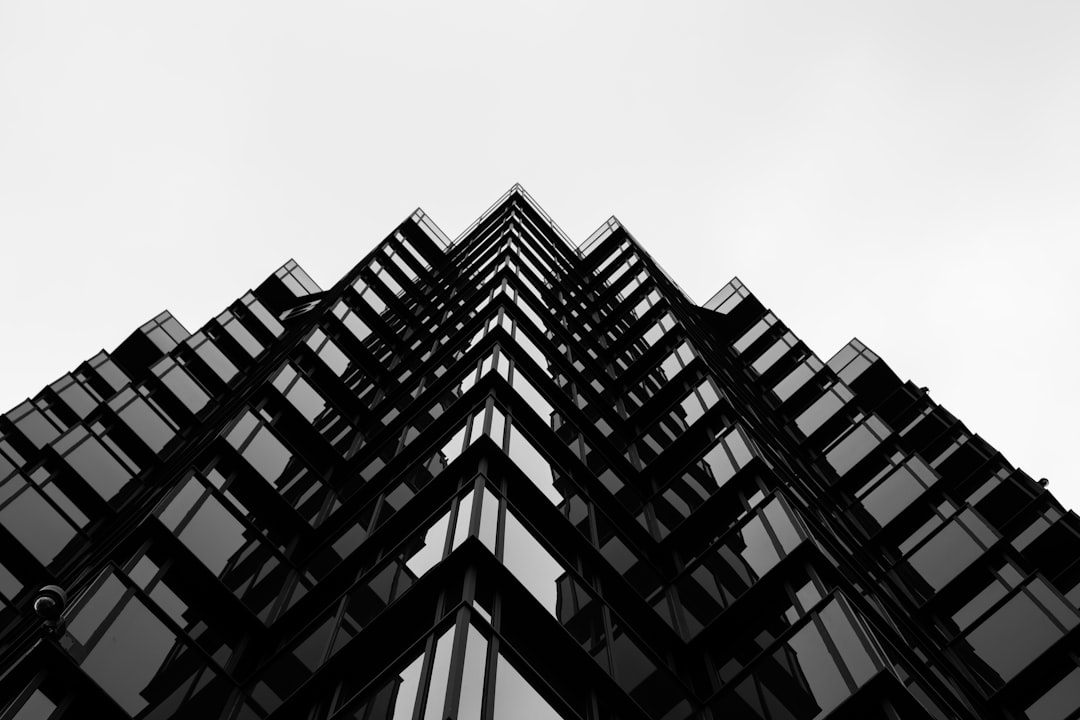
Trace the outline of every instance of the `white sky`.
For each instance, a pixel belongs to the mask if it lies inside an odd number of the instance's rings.
[[[736,274],[824,359],[856,335],[1034,477],[1046,476],[1066,506],[1080,507],[1074,448],[1080,291],[1073,277],[1080,266],[1080,2],[943,2],[463,3],[394,3],[382,9],[344,2],[0,2],[0,235],[4,272],[0,290],[0,406],[7,409],[167,307],[194,330],[291,256],[328,286],[419,205],[453,237],[518,180],[577,242],[614,213],[699,303]]]

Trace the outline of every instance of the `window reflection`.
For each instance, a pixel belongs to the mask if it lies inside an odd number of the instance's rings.
[[[563,716],[556,712],[550,705],[535,689],[500,653],[497,657],[494,709],[493,718],[513,718],[521,720],[563,720]]]
[[[461,720],[472,719],[479,720],[483,708],[485,672],[488,644],[486,638],[470,623],[467,630],[465,656],[457,715]]]
[[[692,637],[705,627],[735,600],[741,596],[801,542],[801,534],[788,510],[774,497],[770,502],[733,531],[723,536],[718,544],[703,553],[701,560],[685,571],[675,584],[678,592],[688,633]],[[779,548],[772,540],[773,533],[781,541]]]
[[[945,525],[928,541],[909,556],[908,563],[934,592],[941,589],[984,552],[985,547],[994,540],[993,532],[968,509]],[[978,541],[973,533],[980,536]]]
[[[803,361],[773,388],[773,391],[781,401],[785,401],[793,395],[800,389],[824,367],[816,356],[810,355]]]
[[[0,503],[4,502],[5,496],[10,499],[0,507],[0,524],[43,565],[48,566],[62,553],[77,536],[77,531],[68,520],[40,495],[36,489],[30,486],[20,474],[16,474],[0,484]]]
[[[559,579],[567,572],[520,522],[512,511],[505,514],[505,522],[502,552],[502,562],[551,615],[558,617],[560,596],[558,591]]]
[[[105,500],[110,500],[119,493],[132,477],[133,470],[138,471],[131,463],[122,464],[115,455],[107,450],[102,441],[108,439],[100,434],[91,435],[82,427],[75,427],[55,444],[56,449],[64,455],[64,459],[80,477],[84,480]],[[114,443],[110,443],[110,450],[119,450]]]
[[[510,429],[509,452],[510,457],[518,467],[544,494],[552,503],[557,504],[562,502],[564,496],[555,488],[553,471],[550,464],[525,435],[521,433],[516,424],[512,423]]]
[[[990,670],[989,675],[996,680],[995,685],[1010,679],[1065,633],[1027,593],[1019,592],[973,629],[966,637],[966,641],[977,657]]]
[[[1064,720],[1080,706],[1080,668],[1075,668],[1027,708],[1025,715],[1030,720]]]
[[[863,422],[857,426],[825,452],[825,457],[838,475],[843,476],[879,445],[891,432],[887,425],[875,415],[871,415]]]
[[[110,574],[75,615],[71,623],[72,636],[79,642],[72,649],[79,654],[81,645],[92,644],[81,663],[83,670],[130,714],[135,715],[153,707],[157,716],[168,717],[182,706],[214,714],[222,712],[228,692],[220,677],[191,646],[171,629],[136,595]]]
[[[835,598],[780,646],[758,656],[759,651],[768,647],[781,628],[772,633],[764,633],[753,641],[736,643],[731,660],[722,665],[721,678],[731,677],[745,665],[751,665],[751,675],[723,693],[713,708],[718,717],[781,718],[788,720],[814,720],[824,717],[841,703],[876,672],[881,663],[870,655],[861,633],[856,628],[839,599]],[[828,646],[833,643],[840,657]]]

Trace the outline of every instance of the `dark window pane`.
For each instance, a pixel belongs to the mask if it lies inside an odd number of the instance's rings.
[[[126,586],[114,575],[110,574],[80,609],[77,614],[68,625],[68,632],[81,643],[85,644],[108,614],[116,605],[126,590]]]
[[[1026,710],[1026,715],[1029,720],[1063,720],[1080,706],[1080,667],[1072,671]]]
[[[901,467],[865,496],[862,501],[863,505],[879,524],[883,527],[894,518],[925,490],[905,467]]]
[[[93,398],[77,383],[73,382],[58,393],[61,398],[80,418],[84,418],[92,412],[97,405]]]
[[[174,530],[205,490],[204,486],[196,480],[192,478],[174,498],[160,515],[160,519],[170,530]]]
[[[46,720],[57,706],[40,690],[35,690],[22,706],[12,720]]]
[[[75,471],[84,479],[106,500],[111,499],[131,478],[130,473],[110,454],[106,450],[96,438],[89,437],[64,457]]]
[[[562,495],[555,489],[552,469],[550,465],[528,439],[512,423],[510,431],[509,455],[522,472],[554,503],[559,504],[563,499]]]
[[[127,711],[135,715],[150,703],[146,691],[170,654],[176,650],[177,637],[163,624],[137,599],[132,598],[83,662],[83,669]]]
[[[960,630],[964,630],[983,614],[991,606],[1006,595],[1008,590],[1003,583],[995,579],[966,604],[953,614],[952,618]]]
[[[199,412],[209,401],[209,397],[182,368],[177,367],[163,376],[160,381],[193,413]]]
[[[947,525],[936,535],[909,557],[910,564],[934,590],[939,590],[982,553],[982,549],[960,524],[954,521]]]
[[[839,475],[843,475],[873,450],[881,442],[864,424],[856,428],[826,454],[826,458]]]
[[[775,673],[763,672],[761,676],[763,697],[772,717],[789,717],[795,720],[809,720],[825,713],[834,708],[849,695],[849,689],[827,648],[816,626],[810,623],[797,632],[786,645],[780,648],[772,657]],[[792,692],[793,686],[803,689]]]
[[[808,436],[835,414],[847,401],[833,392],[828,390],[824,395],[807,408],[796,420],[796,424],[804,435]]]
[[[233,555],[245,544],[245,527],[234,517],[213,497],[208,497],[181,532],[179,538],[215,574],[220,574],[228,564]]]
[[[121,418],[155,453],[160,451],[176,433],[141,399],[137,399],[117,413]]]
[[[14,422],[17,428],[25,435],[28,440],[39,449],[56,438],[60,433],[37,409],[31,409],[26,414]],[[12,416],[30,404],[26,403],[12,412]]]
[[[205,341],[195,350],[198,355],[223,381],[228,382],[236,375],[238,371],[235,365],[225,357],[225,355],[214,345],[209,341]]]
[[[279,479],[293,456],[284,446],[265,426],[258,430],[248,446],[244,450],[242,454],[265,479],[272,483]]]
[[[980,659],[987,663],[1006,682],[1063,634],[1027,594],[1021,592],[1008,601],[973,630],[967,637],[967,641]]]
[[[28,488],[15,499],[0,511],[0,523],[44,565],[48,566],[76,535],[75,529],[50,505],[32,488]]]
[[[740,555],[752,571],[759,576],[763,575],[778,562],[779,556],[768,534],[760,517],[755,517],[746,524],[739,533],[741,540],[737,538],[733,541],[736,545]]]
[[[23,587],[22,583],[2,564],[0,564],[0,595],[9,599],[14,598]]]
[[[630,692],[656,671],[656,667],[636,644],[624,633],[619,632],[615,636],[611,646],[611,652],[615,673],[616,680],[623,689]]]
[[[877,669],[852,623],[842,609],[839,601],[833,600],[821,611],[820,615],[827,631],[835,643],[843,659],[857,684],[861,684],[871,677]]]

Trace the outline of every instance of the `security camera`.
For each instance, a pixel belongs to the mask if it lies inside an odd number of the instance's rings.
[[[66,592],[61,587],[53,585],[41,587],[34,599],[33,608],[36,614],[42,619],[45,630],[50,633],[58,632],[62,625],[62,616],[67,607],[68,599]]]

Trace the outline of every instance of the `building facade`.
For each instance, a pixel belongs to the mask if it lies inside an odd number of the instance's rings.
[[[723,720],[1075,718],[1080,712],[1080,523],[1052,495],[855,339],[824,363],[735,278],[702,307],[694,304],[614,218],[575,247],[524,190],[516,185],[454,242],[418,210],[327,291],[292,261],[193,334],[165,312],[0,418],[0,718],[430,719]]]

